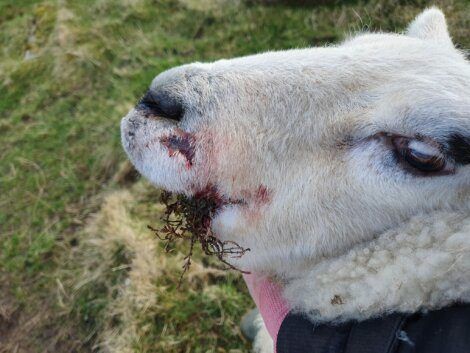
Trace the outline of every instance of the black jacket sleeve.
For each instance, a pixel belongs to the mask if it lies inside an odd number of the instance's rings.
[[[316,324],[299,314],[291,313],[284,320],[279,331],[277,341],[277,353],[435,353],[470,353],[470,305],[456,305],[439,310],[410,315],[396,313],[382,317],[359,322],[349,322],[336,325]]]

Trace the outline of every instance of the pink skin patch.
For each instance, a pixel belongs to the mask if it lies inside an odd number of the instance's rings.
[[[254,197],[255,202],[259,205],[266,204],[270,202],[271,200],[271,194],[268,189],[264,185],[260,185],[257,190]]]
[[[204,189],[195,192],[193,197],[197,199],[209,199],[214,202],[217,206],[218,209],[224,206],[231,205],[242,205],[246,204],[245,200],[237,199],[233,199],[221,194],[216,187],[212,185],[207,185]]]
[[[264,185],[260,185],[255,191],[241,190],[241,198],[234,198],[221,194],[216,186],[212,185],[207,185],[204,189],[195,191],[193,197],[197,199],[209,199],[216,204],[218,209],[228,205],[237,205],[242,206],[251,214],[256,213],[259,217],[259,212],[258,208],[270,202],[271,200],[271,193]],[[251,206],[257,207],[254,210]]]
[[[195,191],[193,197],[197,199],[208,199],[215,203],[217,210],[214,215],[226,206],[239,206],[242,213],[247,221],[252,224],[257,223],[262,217],[263,211],[263,207],[271,202],[271,193],[263,184],[254,190],[242,190],[239,195],[241,196],[230,197],[221,193],[216,186],[210,185],[203,189]]]
[[[271,193],[266,186],[265,186],[261,184],[256,190],[243,190],[240,192],[244,200],[250,201],[250,205],[251,204],[255,206],[261,206],[271,202]]]
[[[260,185],[255,191],[245,190],[241,192],[244,200],[250,200],[249,207],[244,208],[244,214],[249,223],[253,224],[258,222],[262,216],[262,206],[266,205],[270,203],[272,198],[270,190],[268,190],[266,186]]]
[[[192,167],[195,154],[194,143],[195,145],[195,139],[193,135],[184,131],[180,129],[175,129],[174,133],[170,135],[161,137],[159,142],[168,149],[169,156],[172,157],[179,155],[183,156],[186,162],[185,164],[187,169],[189,169]]]
[[[271,200],[271,196],[269,191],[266,186],[265,186],[261,184],[255,191],[247,190],[242,190],[241,193],[243,199],[252,201],[252,203],[259,206],[265,204],[269,203]]]

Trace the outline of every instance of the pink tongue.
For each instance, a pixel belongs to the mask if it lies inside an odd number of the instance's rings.
[[[160,143],[168,149],[169,155],[171,157],[180,154],[185,158],[186,162],[186,166],[188,169],[192,167],[193,163],[193,159],[195,154],[194,145],[195,141],[194,137],[190,134],[179,129],[177,129],[174,134],[164,136],[160,139]]]

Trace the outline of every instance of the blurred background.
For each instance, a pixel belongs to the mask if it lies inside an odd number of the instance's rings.
[[[96,0],[54,1],[0,0],[0,352],[208,352],[231,353],[249,352],[250,347],[240,334],[239,323],[242,314],[253,306],[239,273],[222,271],[216,262],[197,254],[179,290],[177,286],[187,245],[176,243],[176,250],[168,254],[146,225],[158,226],[162,207],[159,203],[159,192],[139,177],[128,163],[120,145],[119,121],[144,92],[155,74],[174,66],[195,61],[209,61],[271,50],[316,46],[340,41],[351,33],[369,30],[402,31],[417,13],[431,4],[438,5],[447,15],[450,31],[456,43],[464,48],[470,48],[470,4],[468,0],[415,1],[409,0],[334,1],[218,0]]]

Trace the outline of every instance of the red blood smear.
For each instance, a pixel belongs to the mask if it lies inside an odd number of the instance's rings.
[[[237,200],[221,195],[218,190],[216,186],[212,185],[208,185],[208,186],[194,194],[194,198],[199,199],[206,199],[210,200],[215,203],[218,208],[228,205],[233,204],[243,204],[246,202],[243,200]]]
[[[242,190],[241,193],[242,197],[246,200],[248,200],[252,203],[259,206],[265,204],[269,203],[271,200],[271,193],[269,189],[265,186],[261,184],[257,189],[253,191],[247,190]]]
[[[199,199],[204,198],[208,198],[217,200],[221,201],[223,199],[222,198],[218,191],[216,187],[212,185],[208,185],[203,189],[198,191],[194,194],[194,198]]]
[[[254,198],[256,202],[257,202],[260,204],[265,204],[271,201],[271,196],[269,190],[264,185],[260,185],[257,190]]]
[[[175,134],[170,135],[162,137],[160,141],[168,150],[170,158],[180,153],[186,160],[186,164],[187,168],[191,168],[193,164],[193,160],[195,153],[194,146],[195,138],[190,134],[178,129]]]

